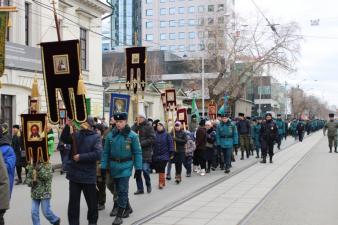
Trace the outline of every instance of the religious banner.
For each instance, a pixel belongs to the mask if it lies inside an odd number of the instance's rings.
[[[130,97],[129,95],[123,94],[112,93],[111,95],[110,106],[110,119],[115,113],[122,112],[129,112]]]
[[[126,86],[128,91],[131,88],[135,89],[134,90],[134,94],[136,94],[138,89],[138,85],[139,83],[143,92],[144,92],[146,85],[146,79],[145,75],[146,73],[145,69],[146,61],[146,48],[144,47],[132,47],[130,48],[126,48],[126,57],[127,75],[127,79]]]
[[[213,102],[209,103],[208,108],[208,113],[209,119],[215,120],[217,117],[217,107],[216,103],[212,101]]]
[[[164,110],[165,109],[167,104],[166,103],[166,93],[161,93],[161,99],[163,106]]]
[[[188,123],[187,109],[185,108],[180,108],[182,109],[178,109],[177,112],[177,118],[176,120],[181,122],[182,124],[187,125]]]
[[[53,124],[57,124],[60,120],[59,105],[57,92],[60,91],[65,107],[67,111],[67,115],[70,120],[74,120],[79,123],[85,122],[87,118],[85,91],[84,83],[82,79],[79,56],[80,58],[79,40],[71,40],[67,41],[41,43],[42,60],[45,85],[45,89],[47,101],[48,114],[50,122]]]
[[[7,33],[6,35],[7,31],[8,17],[9,13],[7,12],[0,12],[0,78],[3,74],[5,69],[5,48]]]
[[[33,164],[45,162],[49,161],[48,147],[47,142],[47,114],[21,114],[22,127],[22,131],[24,144],[24,148],[26,152],[26,159],[28,163],[33,163]]]
[[[166,102],[167,110],[175,110],[176,108],[177,103],[176,102],[176,93],[175,89],[167,89],[165,90]]]

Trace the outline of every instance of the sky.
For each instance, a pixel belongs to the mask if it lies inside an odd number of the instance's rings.
[[[298,34],[303,35],[304,39],[301,43],[301,54],[297,63],[297,72],[290,74],[275,74],[274,76],[282,83],[287,82],[289,86],[295,86],[299,85],[303,90],[309,94],[315,95],[324,101],[327,101],[329,105],[334,105],[338,107],[338,16],[337,11],[338,5],[338,1],[330,0],[254,0],[265,16],[274,24],[285,24],[292,21],[297,22],[301,28]],[[235,9],[238,14],[246,19],[256,18],[258,11],[251,0],[235,0],[236,4]],[[319,19],[319,26],[311,26],[310,21]]]

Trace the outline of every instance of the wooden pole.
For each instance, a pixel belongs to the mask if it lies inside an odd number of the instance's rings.
[[[56,28],[58,40],[60,43],[61,39],[60,28],[59,24],[60,26],[59,21],[57,15],[55,4],[57,3],[53,0],[52,3],[53,7],[53,11],[54,17]]]

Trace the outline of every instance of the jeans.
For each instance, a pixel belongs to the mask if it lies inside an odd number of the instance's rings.
[[[1,209],[0,212],[0,225],[5,225],[4,219],[4,215],[6,211],[5,209]]]
[[[147,187],[151,186],[150,175],[150,163],[146,162],[143,162],[143,169],[142,167],[143,174],[145,181]],[[137,190],[142,191],[144,190],[143,181],[142,177],[141,176],[137,178],[136,177],[137,189]]]
[[[187,174],[191,174],[192,170],[192,156],[185,156],[185,158],[183,164],[186,170]]]
[[[231,164],[232,148],[222,148],[222,150],[224,158],[225,167],[226,169],[230,169],[231,165]]]
[[[80,206],[81,192],[83,191],[84,196],[87,203],[88,208],[87,217],[89,224],[96,224],[98,219],[98,204],[96,192],[96,184],[91,184],[77,183],[70,181],[69,184],[69,196],[68,213],[68,217],[69,225],[80,225],[79,221],[80,213]]]
[[[48,221],[52,224],[53,224],[60,219],[51,211],[50,206],[50,199],[32,199],[32,206],[31,213],[33,225],[40,225],[39,211],[40,205],[41,203],[41,207],[43,214]]]
[[[118,206],[121,208],[126,209],[129,201],[128,193],[129,189],[129,178],[131,177],[122,177],[120,178],[114,178],[114,182],[116,186],[116,191],[118,196],[117,201]]]

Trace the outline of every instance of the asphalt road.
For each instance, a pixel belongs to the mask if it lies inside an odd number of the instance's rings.
[[[263,203],[244,224],[249,225],[338,225],[338,220],[338,153],[328,153],[328,142],[326,136],[316,145],[287,177],[266,199]]]
[[[183,177],[183,181],[180,185],[176,185],[173,180],[167,183],[166,189],[158,190],[157,185],[158,181],[158,177],[155,173],[151,175],[153,187],[153,192],[150,194],[146,194],[139,196],[134,196],[133,194],[136,189],[135,179],[130,179],[130,193],[129,195],[131,204],[135,212],[128,219],[124,219],[125,223],[123,224],[131,224],[163,208],[168,207],[183,198],[199,190],[209,184],[226,176],[223,171],[217,170],[203,177],[196,174],[189,178]],[[6,224],[13,225],[27,225],[32,224],[30,216],[31,205],[30,190],[26,185],[20,185],[14,187],[13,195],[11,201],[11,208],[5,215]],[[53,211],[61,218],[63,222],[62,224],[68,224],[67,216],[68,194],[68,181],[66,180],[64,175],[60,175],[59,172],[55,172],[53,179],[53,194],[51,203]],[[99,225],[107,224],[111,224],[113,220],[109,215],[112,205],[112,197],[107,190],[107,198],[106,209],[99,212]],[[240,170],[258,161],[255,157],[241,161],[237,155],[237,161],[233,165],[232,173],[233,172]],[[81,200],[81,211],[80,224],[87,224],[86,216],[87,212],[87,206],[83,197]],[[282,148],[295,143],[294,138],[288,138],[286,142],[283,144]],[[41,212],[41,224],[49,224],[45,219]],[[171,172],[174,173],[174,167]],[[184,170],[182,174],[186,174]]]

